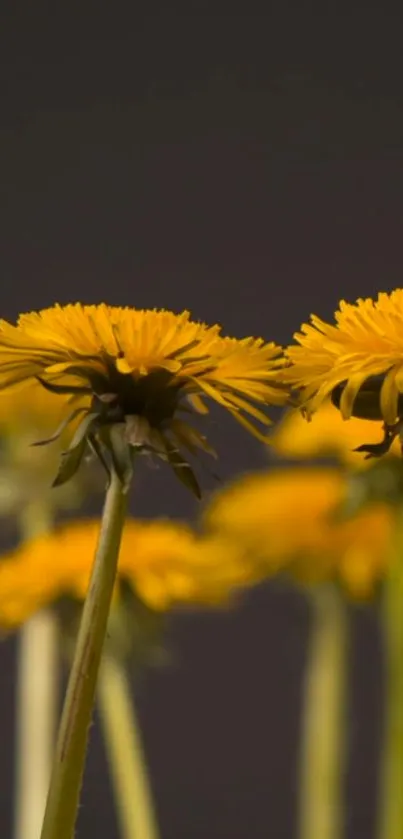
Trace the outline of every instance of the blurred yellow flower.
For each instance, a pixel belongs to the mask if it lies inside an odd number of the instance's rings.
[[[206,511],[205,522],[210,531],[243,546],[250,557],[260,561],[262,574],[270,575],[282,570],[307,583],[338,579],[353,597],[369,597],[384,575],[388,560],[393,529],[394,517],[392,509],[385,504],[371,505],[353,518],[340,520],[336,514],[346,492],[346,482],[338,469],[301,468],[276,470],[248,475],[214,497]]]
[[[211,450],[203,435],[187,422],[193,412],[206,413],[205,399],[217,402],[260,439],[263,434],[250,422],[250,417],[265,425],[270,424],[267,415],[256,403],[264,407],[285,404],[288,389],[278,381],[277,371],[283,364],[281,348],[258,338],[235,339],[221,336],[221,327],[191,321],[187,311],[177,315],[169,311],[145,310],[99,305],[73,304],[20,315],[16,326],[0,321],[0,389],[31,382],[34,388],[44,387],[58,394],[70,394],[81,413],[81,434],[75,441],[68,476],[78,467],[87,439],[97,452],[107,444],[107,430],[118,425],[124,446],[151,452],[168,460],[175,472],[197,492],[197,485],[178,449],[183,448],[194,454],[197,449]],[[67,479],[65,473],[59,473],[58,484]]]
[[[357,467],[368,466],[370,461],[364,457],[363,452],[354,451],[360,446],[363,440],[370,445],[381,443],[383,439],[383,426],[381,421],[377,422],[353,417],[348,421],[343,420],[341,413],[331,402],[327,400],[308,421],[297,408],[288,411],[276,426],[268,439],[275,451],[280,455],[291,458],[311,458],[327,456],[333,456],[350,465]],[[395,437],[389,452],[395,455],[400,455],[400,447]]]
[[[6,390],[0,390],[0,436],[28,434],[32,443],[38,439],[38,435],[52,431],[62,420],[69,402],[68,397],[61,397],[41,388],[35,381],[23,388],[14,388]]]
[[[253,582],[252,573],[240,549],[219,538],[199,538],[187,526],[163,520],[150,522],[129,519],[125,526],[119,560],[118,580],[126,580],[144,603],[154,610],[165,610],[180,604],[218,604],[227,601],[236,590]],[[62,597],[85,600],[99,528],[98,520],[83,520],[61,527],[49,534],[37,537],[2,558],[0,565],[0,626],[7,628],[15,627],[24,622],[36,611],[55,602]]]
[[[71,435],[62,432],[52,446],[37,446],[33,445],[43,438],[52,434],[56,428],[62,424],[64,416],[69,409],[69,397],[52,394],[44,388],[38,387],[37,383],[31,383],[23,388],[13,388],[0,392],[0,513],[4,515],[12,513],[19,513],[26,505],[37,501],[39,497],[51,507],[55,505],[68,506],[77,506],[81,497],[77,483],[55,493],[50,491],[53,478],[59,462],[62,449]],[[86,477],[91,481],[94,490],[93,473],[86,473]],[[71,429],[76,424],[73,418]]]

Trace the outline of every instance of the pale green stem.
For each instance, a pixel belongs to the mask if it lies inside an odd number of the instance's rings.
[[[106,655],[101,665],[98,689],[98,698],[108,760],[114,788],[115,799],[120,826],[121,839],[158,839],[159,834],[152,795],[142,743],[140,727],[124,663],[116,658]]]
[[[117,475],[113,474],[107,493],[103,514],[99,539],[89,587],[83,611],[59,731],[43,825],[41,839],[73,839],[85,761],[89,727],[93,708],[98,673],[105,637],[110,607],[116,575],[120,544],[124,525],[127,496]]]
[[[16,692],[16,772],[14,814],[14,839],[39,839],[49,782],[56,727],[58,694],[57,690],[58,636],[56,619],[51,610],[41,610],[23,625],[19,634],[17,687]],[[48,505],[39,501],[26,506],[21,515],[21,537],[24,542],[51,529],[52,522],[51,510]]]
[[[346,660],[348,637],[346,606],[340,593],[332,586],[315,589],[312,599],[314,609],[312,630],[305,675],[302,724],[302,739],[299,772],[299,839],[341,839],[344,827],[344,798],[343,789],[345,773],[346,729],[346,702],[347,664]]]
[[[395,544],[383,590],[382,611],[386,662],[385,711],[383,750],[381,761],[381,778],[380,782],[381,798],[379,839],[402,839],[403,835],[403,511],[400,511],[397,523]]]
[[[109,655],[104,658],[101,666],[98,689],[98,698],[108,760],[114,788],[116,805],[119,819],[122,839],[158,839],[159,834],[145,757],[141,740],[141,731],[124,663]]]

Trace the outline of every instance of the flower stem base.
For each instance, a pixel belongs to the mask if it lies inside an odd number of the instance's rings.
[[[89,726],[93,707],[98,673],[116,574],[120,543],[123,530],[126,507],[126,494],[118,477],[113,473],[106,497],[99,540],[89,588],[84,606],[59,732],[44,820],[41,839],[72,839],[74,831],[84,768]]]

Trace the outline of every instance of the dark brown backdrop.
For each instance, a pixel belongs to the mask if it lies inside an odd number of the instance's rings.
[[[222,322],[229,334],[258,334],[284,343],[312,310],[329,317],[340,297],[352,299],[402,284],[402,72],[400,20],[356,1],[344,15],[334,4],[314,8],[296,1],[270,5],[265,14],[209,12],[209,3],[189,3],[184,14],[159,1],[147,4],[31,4],[4,4],[0,30],[3,91],[0,110],[2,189],[0,314],[13,319],[19,311],[76,300],[151,307],[190,308],[197,318]],[[293,839],[296,747],[301,673],[308,625],[306,607],[298,598],[266,588],[247,599],[241,610],[229,616],[196,615],[173,619],[171,637],[177,664],[168,672],[151,672],[141,685],[139,698],[164,839]],[[376,753],[379,728],[379,643],[374,616],[354,613],[351,767],[348,780],[350,837],[371,839]],[[116,835],[103,755],[96,726],[91,733],[91,749],[78,835],[103,839]],[[0,834],[11,836],[12,705],[15,676],[14,643],[7,640],[0,649],[1,685]],[[157,475],[143,471],[133,500],[141,515],[194,515],[195,505],[164,469]],[[211,429],[221,452],[221,477],[265,465],[260,445],[215,412]]]

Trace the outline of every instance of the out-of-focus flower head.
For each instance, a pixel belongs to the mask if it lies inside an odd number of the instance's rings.
[[[115,601],[119,601],[121,586],[125,585],[151,610],[162,612],[179,605],[218,605],[227,603],[238,590],[254,582],[253,572],[241,549],[218,537],[200,538],[187,526],[163,520],[147,522],[129,519],[125,526],[119,559]],[[83,601],[86,595],[99,527],[98,520],[83,520],[63,526],[50,533],[32,539],[2,558],[0,565],[0,625],[5,629],[16,627],[28,619],[35,611],[58,602],[62,598]]]
[[[262,573],[269,575],[282,571],[305,583],[316,583],[337,579],[352,597],[363,598],[371,596],[386,572],[394,523],[393,507],[382,503],[372,504],[352,517],[344,518],[341,512],[347,490],[347,481],[338,469],[307,468],[281,469],[246,476],[214,497],[205,514],[206,528],[245,548],[250,556],[260,560]]]
[[[382,443],[383,435],[383,423],[374,421],[353,417],[348,422],[344,421],[339,410],[329,401],[325,401],[308,422],[299,409],[290,409],[276,426],[268,439],[273,448],[278,454],[290,458],[304,458],[335,457],[344,463],[357,468],[368,466],[372,461],[365,457],[362,451],[357,451],[364,440],[372,446]],[[396,437],[390,448],[390,453],[396,456],[400,455],[400,447]]]
[[[32,383],[22,388],[13,388],[0,392],[0,514],[18,513],[22,508],[41,497],[45,501],[47,497],[51,505],[68,506],[77,506],[81,501],[84,479],[50,493],[51,484],[58,465],[63,447],[68,441],[67,434],[62,432],[51,446],[36,446],[37,441],[50,436],[62,422],[69,405],[69,397],[56,395]],[[86,474],[86,484],[89,479],[93,490],[93,473]]]

